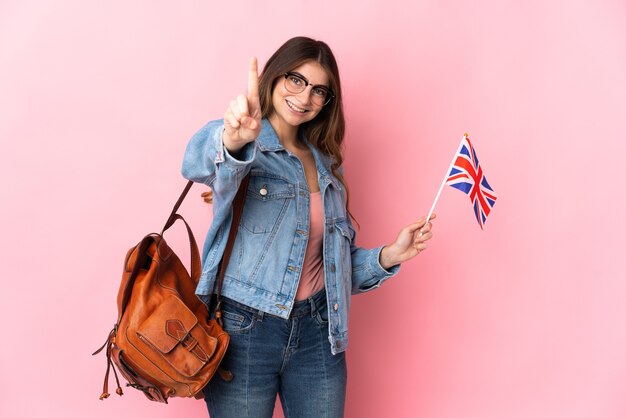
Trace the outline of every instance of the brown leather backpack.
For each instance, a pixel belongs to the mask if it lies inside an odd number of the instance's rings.
[[[107,366],[101,400],[108,397],[108,376],[112,368],[117,384],[116,394],[123,395],[115,365],[127,381],[127,385],[143,392],[148,399],[166,403],[169,396],[202,398],[202,389],[217,371],[229,343],[229,335],[221,328],[221,285],[241,214],[248,176],[235,197],[233,224],[220,268],[214,319],[209,319],[208,307],[194,294],[200,276],[201,264],[197,245],[190,227],[177,211],[193,183],[189,182],[174,207],[161,233],[149,234],[127,252],[121,283],[117,298],[118,318],[105,343],[94,355],[106,348]],[[191,278],[180,260],[164,240],[163,233],[179,219],[183,221],[187,229],[191,251]],[[232,379],[232,374],[220,368],[218,373],[226,380]]]

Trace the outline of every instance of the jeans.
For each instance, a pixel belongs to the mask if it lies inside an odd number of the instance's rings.
[[[343,417],[346,389],[347,371],[344,351],[332,356],[328,336],[328,316],[325,289],[305,300],[296,302],[289,318],[283,319],[251,308],[227,298],[223,298],[222,309],[224,329],[230,334],[231,340],[221,366],[233,373],[232,382],[225,382],[217,373],[204,389],[205,398],[211,418],[272,418],[277,393],[280,397],[285,418],[332,418]]]

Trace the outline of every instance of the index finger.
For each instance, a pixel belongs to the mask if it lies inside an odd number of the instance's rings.
[[[259,100],[258,85],[259,84],[258,67],[257,58],[253,56],[250,60],[249,74],[248,79],[248,100],[253,100],[256,104]]]

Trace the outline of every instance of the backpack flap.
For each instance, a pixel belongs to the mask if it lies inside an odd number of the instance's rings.
[[[165,299],[149,317],[138,327],[137,332],[138,337],[156,351],[157,354],[176,370],[184,376],[194,376],[209,360],[216,350],[218,343],[217,338],[211,336],[200,326],[194,313],[177,297],[172,296]]]

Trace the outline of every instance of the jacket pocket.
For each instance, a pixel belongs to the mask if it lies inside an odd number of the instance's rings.
[[[282,221],[289,206],[293,201],[295,196],[294,185],[283,179],[269,174],[255,174],[251,175],[241,220],[241,226],[253,234],[261,234],[270,232],[278,227]]]
[[[348,239],[349,243],[351,244],[354,239],[355,235],[355,231],[345,219],[341,219],[341,220],[336,221],[335,226],[337,228],[341,235]]]
[[[337,262],[340,263],[344,277],[351,277],[352,271],[352,255],[351,250],[355,235],[355,231],[345,219],[336,220],[335,227],[338,232],[338,238],[335,242],[337,246],[337,251],[336,253],[338,258]]]

